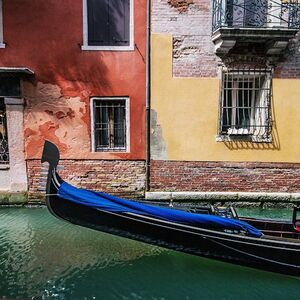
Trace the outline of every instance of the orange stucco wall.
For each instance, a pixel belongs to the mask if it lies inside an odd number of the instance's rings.
[[[145,153],[144,139],[145,127],[145,71],[146,1],[140,0],[134,0],[134,51],[82,51],[81,46],[83,42],[83,8],[82,0],[67,0],[63,1],[51,0],[12,0],[3,2],[3,31],[5,48],[0,50],[0,66],[11,67],[28,67],[35,72],[35,80],[23,81],[23,95],[26,101],[24,118],[25,138],[25,153],[27,159],[40,158],[43,139],[49,139],[58,144],[62,152],[63,158],[116,159],[144,159]],[[90,136],[90,99],[94,96],[130,96],[130,153],[91,153]]]

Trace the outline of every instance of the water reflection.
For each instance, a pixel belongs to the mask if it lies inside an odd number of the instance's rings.
[[[299,299],[300,291],[300,279],[250,269],[213,261],[179,253],[82,228],[60,221],[51,216],[46,209],[0,209],[0,297],[19,299],[201,299]]]
[[[239,216],[249,217],[266,218],[278,219],[291,221],[292,219],[293,208],[279,208],[281,209],[275,208],[266,208],[254,207],[252,208],[239,208],[235,209],[237,210]]]

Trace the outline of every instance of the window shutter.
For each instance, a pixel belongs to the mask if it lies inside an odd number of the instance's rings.
[[[109,45],[109,0],[87,0],[88,23],[88,45]]]
[[[109,34],[110,42],[109,40],[110,45],[115,46],[126,46],[130,44],[130,0],[109,0]]]

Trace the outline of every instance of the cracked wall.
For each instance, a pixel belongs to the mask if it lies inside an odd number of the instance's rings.
[[[24,95],[26,99],[26,109],[24,117],[25,128],[24,132],[25,138],[25,150],[27,158],[34,158],[39,157],[43,144],[44,140],[50,140],[58,146],[61,152],[62,156],[73,157],[81,156],[85,153],[90,152],[90,145],[89,126],[84,120],[87,113],[87,106],[81,101],[80,97],[63,97],[61,90],[57,85],[38,83],[36,87],[28,83],[24,87]]]

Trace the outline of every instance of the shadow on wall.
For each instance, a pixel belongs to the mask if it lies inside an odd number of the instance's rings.
[[[48,62],[44,62],[44,68],[36,71],[37,77],[33,80],[28,81],[23,83],[23,93],[26,100],[26,108],[24,114],[24,118],[25,150],[27,158],[35,158],[40,156],[41,150],[45,139],[51,140],[59,146],[62,153],[73,152],[74,149],[83,152],[88,152],[90,148],[90,112],[89,99],[93,96],[104,96],[111,93],[111,85],[106,64],[102,58],[103,54],[98,52],[86,55],[83,53],[74,57],[69,57],[68,54],[56,51],[49,55]],[[78,44],[78,54],[81,51]]]
[[[67,97],[72,97],[81,96],[81,94],[84,90],[86,95],[98,95],[110,93],[112,89],[111,82],[108,77],[108,68],[103,58],[103,54],[98,51],[96,56],[94,52],[90,55],[78,55],[68,60],[69,55],[65,53],[55,53],[52,58],[49,59],[48,69],[44,76],[43,75],[37,80],[47,83],[56,84],[60,86],[63,95]],[[79,44],[77,48],[81,48]]]
[[[157,121],[157,113],[156,111],[152,109],[151,112],[151,159],[160,160],[167,160],[167,150],[166,143],[163,137],[163,134],[161,126]]]

